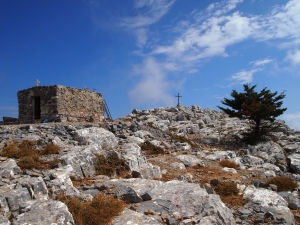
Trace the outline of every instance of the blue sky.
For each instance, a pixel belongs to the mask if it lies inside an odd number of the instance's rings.
[[[48,85],[59,84],[73,87],[95,89],[103,95],[114,118],[125,116],[135,108],[142,109],[158,107],[169,107],[176,106],[176,93],[182,94],[181,103],[187,106],[198,105],[204,108],[216,109],[224,97],[230,97],[231,90],[243,91],[243,83],[257,84],[258,91],[266,87],[272,91],[286,92],[283,107],[289,108],[281,118],[291,127],[300,131],[300,106],[299,102],[300,68],[300,0],[225,0],[218,1],[202,0],[42,0],[23,1],[19,0],[0,0],[0,116],[18,116],[17,91],[35,86],[36,79],[40,79],[40,85]]]

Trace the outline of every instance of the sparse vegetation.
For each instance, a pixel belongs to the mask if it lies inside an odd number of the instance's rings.
[[[170,137],[171,139],[179,142],[182,143],[186,142],[191,145],[192,148],[199,148],[199,145],[198,145],[194,143],[189,139],[183,136],[176,135],[170,134],[172,133],[167,133]]]
[[[113,197],[107,197],[102,194],[98,194],[92,201],[88,202],[83,202],[76,198],[75,197],[71,198],[66,197],[63,193],[57,196],[57,200],[64,202],[73,216],[76,225],[105,225],[110,224],[113,219],[122,212],[125,207],[126,206],[124,202]]]
[[[218,182],[215,188],[215,191],[221,196],[226,196],[237,195],[239,193],[239,189],[237,188],[237,184],[232,182],[226,181],[222,181],[224,182]]]
[[[220,161],[220,165],[224,167],[233,168],[237,170],[238,169],[238,165],[234,162],[226,159],[222,159],[224,160]]]
[[[41,154],[45,155],[54,154],[58,154],[61,149],[60,146],[59,146],[55,144],[50,142],[49,144],[48,142],[41,152]]]
[[[146,152],[147,155],[153,155],[160,154],[164,154],[164,149],[151,143],[151,142],[147,140],[147,141],[143,142],[145,143],[140,144],[141,150],[145,152]]]
[[[267,188],[270,184],[274,184],[276,185],[278,189],[277,190],[278,192],[285,191],[291,191],[296,188],[298,187],[297,183],[290,179],[291,178],[285,177],[278,176],[271,178],[268,180],[267,180],[266,184]]]
[[[100,154],[96,154],[97,159],[97,163],[95,165],[96,174],[101,175],[114,176],[116,173],[116,175],[120,175],[125,172],[125,173],[129,170],[125,160],[124,159],[120,159],[116,153],[115,153],[105,156]]]
[[[168,130],[175,132],[178,131],[178,128],[174,127],[168,127]]]
[[[155,123],[151,122],[148,122],[148,126],[152,127],[154,129],[159,130],[159,128],[158,128],[153,125]]]
[[[57,154],[60,149],[60,147],[52,143],[48,143],[42,150],[37,150],[36,148],[37,142],[28,140],[24,140],[20,143],[21,142],[13,142],[3,148],[3,150],[0,154],[0,155],[5,157],[14,158],[18,160],[17,162],[18,166],[23,170],[36,168],[34,169],[46,169],[50,168],[61,161],[57,160],[59,159],[55,159],[50,161],[42,160],[39,155]]]

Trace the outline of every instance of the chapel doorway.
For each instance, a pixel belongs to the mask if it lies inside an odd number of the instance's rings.
[[[39,96],[35,96],[34,99],[34,117],[35,121],[37,119],[41,119],[41,115],[40,102],[40,98]]]

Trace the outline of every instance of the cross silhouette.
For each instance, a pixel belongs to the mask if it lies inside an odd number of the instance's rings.
[[[37,79],[35,83],[36,83],[36,86],[39,86],[40,82],[38,79]]]
[[[178,98],[178,102],[177,107],[180,105],[179,98],[183,96],[180,96],[179,94],[179,92],[177,96],[174,96]]]

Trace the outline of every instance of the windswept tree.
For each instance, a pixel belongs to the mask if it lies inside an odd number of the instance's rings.
[[[223,111],[231,117],[237,117],[241,119],[248,119],[253,122],[252,131],[249,135],[251,135],[255,140],[259,140],[263,136],[267,134],[270,130],[270,122],[274,122],[275,118],[282,114],[288,109],[286,108],[281,108],[282,104],[282,100],[285,96],[285,93],[278,94],[277,92],[272,92],[266,88],[266,87],[259,92],[255,92],[256,85],[250,86],[245,83],[243,92],[238,92],[234,89],[231,93],[232,99],[224,98],[222,104],[231,108],[226,108],[218,106],[218,108]]]

